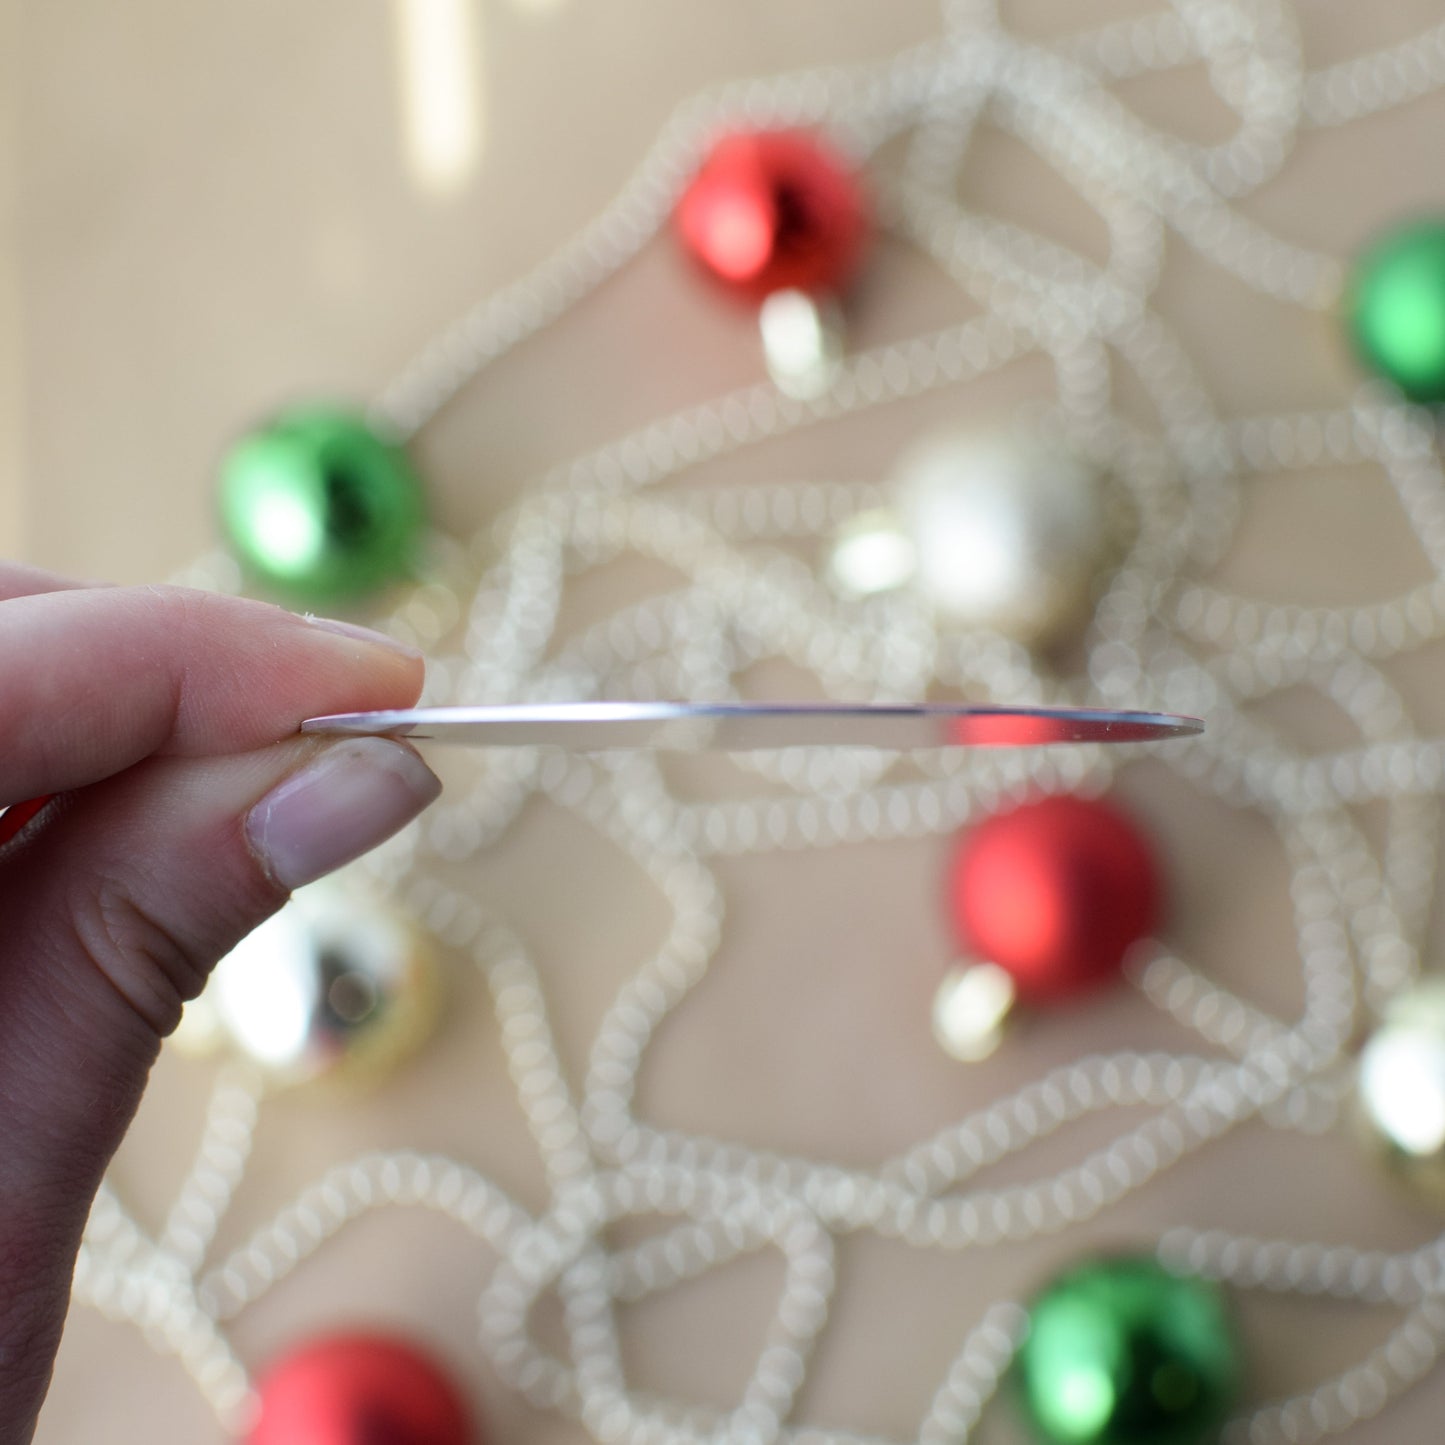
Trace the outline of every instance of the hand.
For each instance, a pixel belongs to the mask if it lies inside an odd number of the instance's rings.
[[[325,712],[409,706],[420,694],[422,658],[371,633],[304,619],[263,604],[169,587],[86,588],[43,573],[0,564],[0,805],[57,795],[0,853],[0,1445],[22,1445],[31,1438],[61,1330],[81,1231],[104,1169],[134,1113],[159,1046],[220,956],[283,903],[290,890],[352,859],[401,827],[435,797],[441,785],[412,750],[400,742],[370,738],[324,741],[296,736],[302,718]]]

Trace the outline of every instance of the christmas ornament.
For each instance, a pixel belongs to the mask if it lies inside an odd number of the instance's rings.
[[[342,410],[321,407],[288,412],[242,439],[224,460],[220,481],[220,505],[224,526],[241,561],[265,586],[298,602],[320,604],[350,598],[405,577],[414,567],[424,525],[420,485],[403,450],[370,427],[362,418]]]
[[[1428,220],[1406,226],[1386,236],[1359,258],[1349,290],[1348,317],[1354,343],[1363,361],[1395,384],[1411,400],[1424,403],[1445,402],[1445,220]]]
[[[256,929],[218,964],[202,996],[189,1005],[176,1039],[182,1048],[201,1053],[223,1042],[262,1066],[273,1083],[293,1084],[323,1076],[339,1081],[373,1078],[410,1053],[426,1037],[436,1013],[436,969],[419,931],[401,915],[340,880],[330,879],[299,889],[279,912]]]
[[[441,1369],[411,1344],[384,1335],[356,1333],[325,1337],[280,1358],[257,1382],[259,1414],[245,1445],[470,1445],[474,1438],[462,1394]]]
[[[1445,979],[1431,978],[1393,999],[1359,1056],[1357,1080],[1360,1111],[1370,1143],[1395,1175],[1427,1195],[1445,1204]]]
[[[1077,630],[1090,614],[1093,593],[1113,548],[1100,472],[1060,445],[1013,432],[947,434],[929,439],[901,459],[894,480],[897,530],[913,549],[914,582],[944,623],[996,630],[1028,645],[1045,646]]]
[[[1239,1388],[1239,1352],[1221,1290],[1206,1281],[1173,1276],[1150,1257],[1116,1257],[1087,1263],[1061,1275],[1034,1300],[1029,1310],[1029,1329],[1014,1365],[1016,1383],[1027,1417],[1042,1441],[1062,1445],[1212,1445]]]
[[[984,819],[962,834],[951,862],[948,883],[951,918],[962,950],[971,957],[989,961],[1008,973],[1021,997],[1030,1002],[1051,1003],[1065,999],[1114,977],[1129,949],[1154,930],[1159,910],[1161,885],[1150,848],[1132,822],[1106,801],[1064,794],[1037,799]]]
[[[726,135],[715,144],[682,195],[675,212],[676,226],[687,250],[709,275],[738,297],[757,304],[774,292],[793,289],[814,297],[838,293],[853,276],[865,247],[868,227],[866,202],[856,172],[824,140],[808,131],[749,131]]]

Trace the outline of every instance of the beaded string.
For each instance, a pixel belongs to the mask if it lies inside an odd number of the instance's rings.
[[[264,1107],[258,1077],[235,1067],[219,1079],[192,1167],[157,1240],[147,1238],[108,1187],[97,1200],[76,1274],[76,1297],[142,1327],[157,1349],[176,1355],[226,1428],[243,1429],[251,1404],[249,1375],[225,1338],[228,1323],[359,1214],[388,1205],[432,1209],[468,1229],[496,1261],[479,1303],[479,1341],[503,1380],[606,1442],[861,1445],[869,1436],[788,1423],[836,1283],[835,1240],[864,1230],[923,1249],[960,1251],[1066,1232],[1245,1123],[1317,1135],[1335,1126],[1349,1090],[1352,1033],[1414,979],[1433,893],[1445,740],[1422,736],[1379,664],[1445,636],[1445,491],[1431,419],[1367,385],[1341,407],[1302,414],[1223,419],[1152,297],[1167,246],[1183,245],[1262,295],[1320,310],[1339,298],[1340,263],[1246,218],[1232,205],[1286,166],[1299,131],[1348,123],[1445,87],[1445,27],[1314,72],[1304,69],[1297,12],[1273,0],[1198,0],[1047,43],[1012,34],[985,0],[954,0],[938,39],[881,63],[730,85],[682,106],[612,204],[558,254],[457,321],[378,394],[371,416],[408,436],[523,339],[552,324],[653,239],[711,134],[722,128],[820,124],[864,162],[891,138],[907,138],[902,165],[876,177],[884,224],[935,261],[982,310],[977,319],[850,356],[822,396],[801,402],[761,382],[655,421],[549,471],[472,545],[438,540],[434,577],[400,600],[385,625],[432,655],[429,703],[659,695],[730,698],[752,662],[784,657],[840,699],[912,699],[941,684],[981,701],[1152,706],[1208,715],[1205,737],[1156,755],[1196,790],[1267,821],[1287,857],[1303,1001],[1297,1018],[1279,1018],[1160,944],[1130,970],[1140,997],[1195,1035],[1199,1052],[1126,1052],[1079,1057],[868,1170],[654,1126],[636,1097],[639,1067],[658,1024],[691,1001],[727,926],[713,858],[947,834],[1011,799],[1041,790],[1101,791],[1137,750],[948,753],[910,763],[840,751],[748,758],[759,791],[714,802],[686,797],[649,756],[602,760],[526,751],[483,756],[421,823],[362,865],[445,946],[470,958],[489,984],[512,1077],[547,1174],[549,1203],[533,1216],[466,1162],[402,1151],[371,1154],[330,1169],[227,1255],[213,1249]],[[1051,362],[1057,392],[1034,418],[1110,469],[1135,520],[1134,540],[1093,616],[1083,674],[1058,678],[1005,638],[947,631],[913,595],[842,600],[785,543],[817,543],[883,497],[880,487],[810,478],[671,490],[692,467],[800,429],[976,379],[1031,353]],[[667,936],[619,990],[599,1027],[579,1089],[564,1074],[526,941],[447,883],[541,794],[620,847],[671,910]],[[1430,1371],[1445,1341],[1445,1238],[1399,1253],[1172,1227],[1157,1242],[1165,1263],[1237,1286],[1397,1306],[1400,1323],[1359,1362],[1292,1398],[1262,1405],[1229,1426],[1235,1442],[1306,1441],[1345,1431]],[[1378,467],[1417,538],[1433,576],[1396,596],[1350,608],[1264,603],[1203,580],[1228,548],[1250,478],[1323,464]],[[781,1252],[786,1272],[754,1371],[731,1410],[704,1408],[634,1392],[623,1371],[616,1308],[766,1247]],[[1110,239],[1105,263],[965,208],[953,178],[983,118],[1033,149],[1099,210]],[[966,1441],[1023,1336],[1023,1310],[1002,1299],[983,1303],[916,1432],[929,1445]],[[1114,81],[1200,62],[1239,124],[1224,143],[1194,146],[1148,126],[1109,89]],[[663,559],[687,580],[561,637],[558,608],[569,581],[620,556]],[[1319,756],[1259,720],[1253,704],[1298,685],[1330,698],[1358,728],[1360,744]],[[1120,1110],[1131,1122],[1066,1168],[993,1188],[988,1170],[1089,1116]],[[1147,388],[1158,426],[1145,430],[1114,411],[1109,366],[1123,365]],[[567,1349],[553,1355],[531,1333],[528,1310],[549,1290],[563,1303]],[[640,1244],[615,1246],[611,1225],[644,1214],[675,1221]],[[205,558],[183,580],[237,591],[234,566]],[[1385,842],[1373,847],[1352,809],[1369,801],[1386,806]]]

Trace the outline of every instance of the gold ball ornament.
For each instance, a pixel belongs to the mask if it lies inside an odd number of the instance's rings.
[[[1045,647],[1079,630],[1091,612],[1096,586],[1114,548],[1102,473],[1088,461],[1061,444],[1016,430],[947,433],[925,441],[903,458],[896,470],[894,508],[901,534],[912,547],[915,585],[943,622],[997,631],[1029,646]]]
[[[1359,1112],[1372,1149],[1396,1177],[1435,1202],[1445,1205],[1445,979],[1428,979],[1395,998],[1359,1054],[1357,1082]]]
[[[419,929],[403,915],[341,880],[331,879],[300,889],[279,912],[256,929],[218,964],[202,996],[188,1007],[176,1040],[187,1053],[207,1052],[219,1045],[259,1065],[272,1085],[287,1086],[319,1079],[345,1084],[373,1081],[414,1051],[429,1034],[437,1013],[436,964]]]

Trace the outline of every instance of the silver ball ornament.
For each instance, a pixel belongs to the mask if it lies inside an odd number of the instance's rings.
[[[325,880],[297,891],[280,911],[255,930],[218,964],[202,997],[189,1007],[180,1037],[193,1047],[217,1040],[261,1067],[272,1084],[290,1085],[324,1077],[339,1082],[370,1080],[414,1050],[429,1032],[437,1010],[435,965],[419,929],[401,914],[340,880]]]
[[[903,458],[895,473],[894,511],[914,556],[914,583],[944,622],[997,631],[1029,646],[1046,646],[1077,630],[1091,612],[1095,587],[1113,549],[1104,479],[1098,468],[1062,445],[1016,430],[947,433],[927,440]]]

